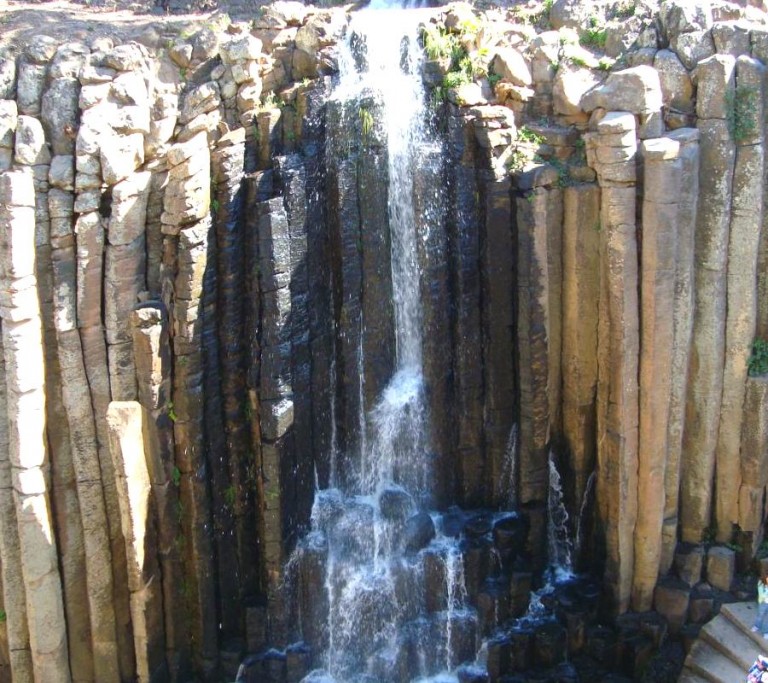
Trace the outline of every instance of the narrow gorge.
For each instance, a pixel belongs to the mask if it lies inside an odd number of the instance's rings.
[[[246,8],[244,1],[196,16],[146,16],[141,21],[85,9],[64,21],[58,7],[8,11],[0,44],[0,328],[0,612],[0,681],[19,683],[225,682],[252,683],[470,683],[676,681],[693,640],[723,604],[754,598],[754,573],[768,568],[764,531],[768,469],[768,170],[766,161],[768,30],[766,7],[707,0],[535,2],[505,6],[388,7],[380,0],[366,6],[316,7],[285,1]]]

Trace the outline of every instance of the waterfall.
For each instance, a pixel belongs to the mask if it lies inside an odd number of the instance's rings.
[[[547,531],[549,566],[557,578],[567,578],[573,575],[572,552],[572,544],[568,526],[569,516],[564,503],[561,479],[552,453],[550,451],[548,459],[549,482],[548,493],[548,520]]]
[[[352,479],[341,475],[333,453],[330,489],[316,491],[308,539],[324,553],[326,623],[324,631],[323,671],[314,671],[306,680],[330,680],[341,683],[399,667],[411,678],[437,679],[457,663],[452,648],[456,628],[464,629],[476,617],[466,611],[463,558],[456,539],[437,532],[440,525],[426,510],[430,497],[428,412],[425,397],[423,363],[423,316],[421,307],[417,225],[413,193],[419,148],[438,143],[430,138],[420,70],[422,50],[418,43],[418,26],[424,15],[419,11],[370,9],[354,14],[339,53],[339,78],[331,97],[347,116],[363,116],[360,101],[375,102],[376,119],[363,122],[363,134],[374,125],[386,131],[388,212],[390,238],[395,352],[394,373],[369,412],[365,413],[365,359],[361,340],[357,353],[359,420],[356,442],[361,452],[344,454],[357,473]],[[439,192],[440,175],[435,173],[433,192]],[[364,310],[360,322],[360,340],[365,332]],[[344,129],[335,133],[343,142]]]

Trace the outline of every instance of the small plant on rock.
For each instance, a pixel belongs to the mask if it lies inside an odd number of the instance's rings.
[[[580,39],[581,45],[589,48],[604,49],[607,41],[607,32],[604,26],[602,26],[600,20],[595,16],[591,16],[588,21],[588,25],[585,30]]]
[[[748,363],[748,374],[753,377],[758,376],[762,376],[768,374],[768,341],[761,339],[756,339],[753,344],[751,356]]]

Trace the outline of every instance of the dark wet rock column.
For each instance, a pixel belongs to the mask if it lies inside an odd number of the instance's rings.
[[[258,204],[259,293],[261,304],[261,356],[259,394],[261,453],[262,498],[259,502],[263,527],[261,548],[267,584],[268,614],[268,633],[270,642],[281,644],[285,642],[286,634],[285,612],[280,589],[289,523],[295,497],[293,473],[295,454],[293,436],[294,406],[292,398],[291,351],[291,296],[290,287],[291,261],[289,225],[282,199],[276,198]]]
[[[487,497],[494,506],[508,507],[517,493],[511,489],[515,474],[510,471],[512,455],[507,452],[516,415],[515,351],[513,338],[514,320],[514,280],[511,213],[512,209],[511,184],[508,177],[500,179],[486,170],[480,180],[481,211],[483,226],[481,230],[484,382],[485,392],[484,424],[486,461],[485,486],[488,490]]]
[[[208,491],[208,469],[205,456],[202,336],[202,300],[208,260],[210,230],[210,157],[206,135],[202,132],[187,142],[172,146],[168,152],[169,177],[164,200],[163,231],[166,236],[166,256],[175,260],[171,312],[174,365],[172,399],[168,406],[168,414],[174,422],[175,465],[178,470],[179,505],[182,528],[178,541],[183,549],[185,580],[182,587],[192,650],[196,668],[204,673],[215,669],[217,657],[217,618],[215,606],[215,580],[213,566],[212,521]]]
[[[477,506],[485,503],[485,464],[483,459],[482,410],[483,392],[480,287],[478,265],[480,258],[480,239],[475,227],[478,223],[479,209],[477,201],[478,188],[475,173],[475,136],[473,124],[462,117],[458,108],[449,104],[447,136],[448,157],[446,182],[451,203],[447,211],[447,227],[452,275],[451,287],[455,308],[452,319],[455,348],[453,373],[456,417],[455,434],[459,476],[459,498],[463,506]]]

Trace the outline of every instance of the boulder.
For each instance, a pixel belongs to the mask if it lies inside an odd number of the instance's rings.
[[[706,567],[706,575],[708,583],[715,588],[725,591],[730,591],[734,577],[736,562],[736,556],[735,551],[727,547],[721,546],[715,546],[710,548],[707,554]]]
[[[693,91],[693,84],[688,71],[676,54],[670,50],[661,50],[654,56],[653,66],[658,73],[662,95],[663,106],[685,113],[690,113],[694,111]]]
[[[525,59],[521,53],[515,49],[510,47],[504,48],[497,48],[497,50],[492,62],[492,70],[496,75],[500,76],[502,80],[512,82],[514,85],[526,87],[531,86],[533,82],[531,71]]]
[[[404,531],[404,547],[407,553],[415,553],[424,548],[430,543],[435,536],[435,525],[429,513],[422,511],[412,516],[407,520]]]
[[[582,98],[581,108],[588,112],[598,108],[614,111],[623,111],[638,114],[646,114],[660,111],[662,104],[662,92],[658,73],[652,67],[644,66],[639,66],[611,73],[606,81],[589,92]]]

